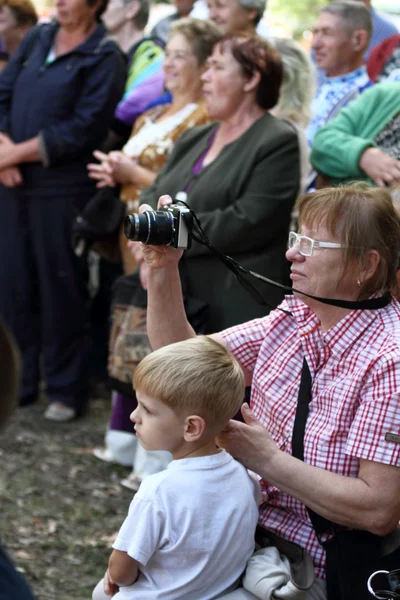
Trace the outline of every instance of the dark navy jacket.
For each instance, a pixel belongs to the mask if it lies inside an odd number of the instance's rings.
[[[39,135],[43,158],[42,163],[21,164],[25,190],[33,189],[47,195],[57,190],[84,188],[93,190],[93,183],[88,179],[86,165],[92,158],[92,152],[104,140],[116,106],[123,93],[126,71],[126,64],[122,54],[114,42],[106,38],[106,28],[100,23],[87,40],[72,51],[57,58],[46,67],[45,62],[53,43],[55,34],[59,26],[56,21],[33,28],[23,40],[20,46],[0,76],[0,130],[7,133],[16,144]]]

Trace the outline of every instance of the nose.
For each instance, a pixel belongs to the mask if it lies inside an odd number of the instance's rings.
[[[216,11],[214,6],[210,6],[209,9],[209,16],[208,18],[213,21],[215,21],[216,17]]]
[[[138,414],[138,407],[131,413],[130,418],[130,419],[133,423],[137,423],[139,421]]]
[[[204,72],[201,74],[200,78],[202,82],[206,82],[209,81],[209,70],[207,67]]]
[[[314,50],[322,46],[321,45],[322,40],[320,35],[318,34],[320,33],[314,33],[312,40],[311,46]]]
[[[295,261],[299,262],[303,262],[306,258],[300,253],[299,249],[299,245],[297,242],[292,248],[288,248],[286,252],[286,259],[290,262],[295,262]]]

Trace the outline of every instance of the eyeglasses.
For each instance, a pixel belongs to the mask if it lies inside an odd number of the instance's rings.
[[[311,238],[298,234],[294,232],[289,232],[288,247],[290,249],[298,245],[298,249],[301,255],[306,256],[312,256],[315,248],[342,248],[341,244],[330,242],[323,242],[314,240]]]

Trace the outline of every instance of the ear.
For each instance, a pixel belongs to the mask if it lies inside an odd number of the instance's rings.
[[[186,442],[194,442],[200,439],[204,432],[206,427],[206,424],[203,418],[197,415],[191,415],[186,417],[184,427],[184,438]]]
[[[245,83],[243,88],[245,92],[250,92],[255,90],[259,84],[260,83],[261,75],[258,71],[254,71],[251,77]]]
[[[356,51],[363,51],[367,48],[368,44],[368,32],[362,29],[358,29],[360,30],[355,30],[352,35],[351,41],[353,49]]]
[[[245,9],[247,12],[247,16],[248,20],[250,23],[254,23],[255,19],[256,19],[258,14],[258,10],[254,8],[251,8]]]
[[[379,253],[375,250],[369,250],[365,255],[363,261],[363,266],[362,270],[360,274],[360,279],[362,283],[364,283],[372,278],[375,274],[377,270],[381,260]]]
[[[125,15],[127,20],[133,20],[136,16],[138,13],[140,9],[140,4],[137,0],[133,0],[133,1],[127,4],[125,9],[126,11]]]

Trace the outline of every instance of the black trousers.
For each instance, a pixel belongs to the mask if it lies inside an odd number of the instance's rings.
[[[14,333],[19,344],[23,359],[23,376],[22,399],[37,395],[40,376],[40,361],[42,357],[43,373],[47,383],[47,393],[50,401],[61,401],[78,409],[83,408],[87,397],[90,342],[88,312],[88,299],[83,276],[79,271],[77,261],[71,246],[71,226],[77,211],[89,198],[90,194],[73,195],[62,190],[62,184],[58,194],[47,190],[33,192],[22,189],[10,189],[0,186],[0,312]]]

